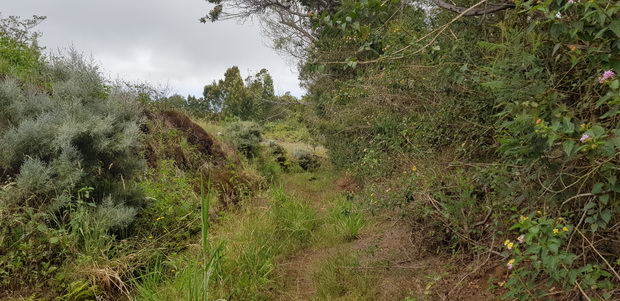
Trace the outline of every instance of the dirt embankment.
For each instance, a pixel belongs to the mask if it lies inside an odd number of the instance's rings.
[[[257,189],[260,183],[260,177],[241,168],[241,161],[235,150],[230,146],[216,139],[182,112],[171,110],[166,110],[158,112],[148,110],[143,113],[146,122],[142,129],[146,136],[143,145],[143,151],[149,167],[156,169],[162,160],[171,160],[177,168],[195,175],[194,187],[198,193],[202,186],[209,182],[221,194],[223,206],[233,203],[237,203],[243,195],[251,193]]]

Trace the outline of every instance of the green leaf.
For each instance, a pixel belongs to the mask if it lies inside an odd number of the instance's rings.
[[[564,23],[556,23],[554,24],[553,24],[550,30],[550,34],[552,38],[557,39],[562,35],[566,33],[567,31],[567,25]]]
[[[563,119],[564,131],[564,132],[568,134],[572,134],[574,131],[575,125],[569,120],[571,119],[566,117]]]
[[[592,208],[596,205],[594,202],[589,202],[584,206],[584,210],[588,210]]]
[[[611,219],[611,211],[607,209],[600,212],[601,219],[605,222],[605,224],[609,223],[609,222]]]
[[[620,149],[620,137],[617,137],[610,139],[610,141],[616,148]]]
[[[563,149],[566,154],[567,157],[571,157],[573,155],[574,151],[575,141],[571,140],[568,140],[563,143]]]
[[[592,128],[590,131],[594,137],[600,137],[605,134],[605,129],[598,125],[593,127]]]
[[[604,143],[600,144],[599,145],[599,149],[602,154],[610,157],[614,156],[615,152],[615,150],[613,144],[609,141],[605,141]]]
[[[609,200],[609,194],[604,194],[599,196],[599,200],[602,204],[607,205]]]
[[[604,188],[604,183],[599,182],[594,184],[591,193],[594,194],[600,194],[602,191],[603,186]]]
[[[608,27],[617,37],[620,37],[620,20],[615,20],[611,22]]]
[[[549,244],[548,247],[551,252],[555,254],[557,254],[559,250],[559,246],[556,244]]]
[[[594,223],[592,224],[591,225],[591,230],[592,232],[596,232],[598,229],[598,225]]]
[[[59,239],[58,237],[51,237],[49,240],[50,243],[53,244],[54,244],[58,243]]]
[[[612,81],[609,85],[612,90],[618,90],[616,89],[620,88],[620,82],[617,78],[616,80]]]

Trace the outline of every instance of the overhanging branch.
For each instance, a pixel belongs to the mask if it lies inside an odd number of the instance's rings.
[[[487,4],[485,7],[474,9],[467,11],[469,8],[464,7],[460,7],[446,2],[442,0],[430,0],[435,4],[440,7],[447,10],[458,13],[466,12],[462,16],[479,16],[483,15],[490,14],[508,9],[511,9],[515,7],[514,3],[491,4]]]

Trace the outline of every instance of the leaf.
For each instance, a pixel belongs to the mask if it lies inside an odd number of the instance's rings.
[[[555,254],[557,254],[559,250],[559,246],[556,244],[549,244],[548,247],[551,252]]]
[[[610,141],[616,148],[620,149],[620,137],[617,137],[610,139]]]
[[[574,131],[575,126],[570,120],[570,118],[565,117],[563,120],[565,130],[563,131],[568,134],[572,134]]]
[[[591,132],[594,137],[601,137],[605,132],[604,128],[601,128],[603,127],[597,125],[597,126],[592,127]]]
[[[574,28],[580,30],[578,31],[582,31],[584,27],[584,22],[583,20],[579,20],[579,21],[572,22],[572,24],[571,24]]]
[[[566,154],[567,157],[571,157],[572,156],[575,144],[575,141],[572,140],[568,140],[563,143],[563,149]]]
[[[599,195],[599,200],[602,204],[607,205],[609,200],[609,194]]]
[[[553,24],[550,30],[550,34],[552,38],[557,39],[562,35],[566,33],[567,31],[567,25],[563,23],[556,23],[554,24]]]
[[[51,237],[49,240],[50,243],[53,244],[54,244],[58,243],[59,239],[58,237]]]
[[[592,208],[596,205],[594,202],[589,202],[584,206],[584,210],[588,210]]]
[[[617,79],[613,81],[609,85],[612,90],[618,90],[616,89],[620,88],[620,81]]]
[[[613,144],[609,141],[605,141],[604,143],[599,145],[599,149],[603,155],[610,156],[610,157],[614,156],[615,152]]]
[[[611,22],[608,27],[617,37],[620,37],[620,20],[615,20]]]
[[[601,219],[605,222],[605,224],[609,223],[609,222],[611,219],[611,211],[607,209],[600,212]]]
[[[600,194],[602,191],[603,186],[604,188],[604,183],[599,182],[594,184],[591,193],[594,194]]]

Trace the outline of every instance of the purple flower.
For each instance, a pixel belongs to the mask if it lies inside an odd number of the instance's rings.
[[[510,262],[507,266],[508,270],[512,270],[513,268],[513,264],[511,263]]]
[[[591,138],[590,137],[590,136],[586,134],[583,134],[581,138],[580,139],[581,142],[583,143]]]
[[[599,83],[603,84],[607,80],[614,77],[615,76],[615,72],[611,70],[608,70],[604,72],[603,75],[598,78],[599,82]]]
[[[568,0],[568,3],[572,4],[576,2],[573,0]]]
[[[525,239],[524,235],[520,235],[517,239],[520,243],[524,243],[524,237]]]

